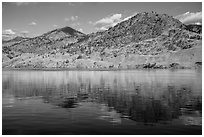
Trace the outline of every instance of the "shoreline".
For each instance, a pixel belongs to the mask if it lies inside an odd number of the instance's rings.
[[[91,69],[87,69],[83,68],[85,69],[79,68],[81,69],[77,68],[2,68],[2,71],[120,71],[135,70],[173,70],[171,71],[180,70],[201,70],[202,72],[202,67],[198,67],[200,68],[162,68],[164,69],[160,68],[123,68],[119,69],[117,68],[113,69],[115,68],[109,69],[111,68],[107,69],[101,69],[95,68]]]

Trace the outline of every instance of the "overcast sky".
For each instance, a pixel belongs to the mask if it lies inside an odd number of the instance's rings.
[[[68,3],[25,3],[7,3],[3,2],[2,5],[2,28],[3,34],[13,35],[24,34],[33,37],[44,33],[53,29],[62,27],[67,26],[74,28],[87,34],[93,32],[100,30],[104,30],[111,26],[113,26],[119,22],[140,12],[149,12],[154,11],[158,13],[165,13],[169,15],[177,18],[184,23],[201,23],[202,17],[202,3],[155,3],[157,2],[152,3],[148,2],[142,3],[137,2],[133,3],[127,2],[129,3],[114,3],[116,2],[110,3],[105,2],[103,3]]]

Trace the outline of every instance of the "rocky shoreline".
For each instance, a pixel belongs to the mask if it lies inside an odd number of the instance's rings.
[[[69,71],[116,71],[133,70],[190,70],[188,69],[195,70],[202,70],[202,63],[199,62],[196,66],[192,67],[187,67],[181,66],[175,63],[173,63],[168,67],[161,65],[157,66],[156,64],[150,64],[136,65],[135,68],[131,67],[127,68],[113,68],[115,67],[107,68],[11,68],[2,68],[3,71],[14,71],[12,70],[23,71],[31,70],[38,71]]]

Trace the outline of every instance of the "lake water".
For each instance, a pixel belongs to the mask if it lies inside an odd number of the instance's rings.
[[[161,134],[165,135],[170,134],[202,134],[202,72],[195,70],[178,70],[174,71],[166,70],[136,70],[132,71],[2,71],[2,132],[4,135],[9,134],[36,134],[40,135],[71,134],[92,134],[96,135],[101,134],[113,134],[117,135],[124,134]]]

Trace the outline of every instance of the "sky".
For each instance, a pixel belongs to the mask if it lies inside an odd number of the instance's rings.
[[[174,17],[178,19],[182,22],[186,24],[193,23],[198,24],[202,23],[202,2],[163,2],[125,2],[78,2],[75,3],[71,2],[51,2],[53,3],[45,2],[2,2],[2,35],[9,36],[25,36],[34,37],[55,29],[60,28],[67,26],[71,27],[84,33],[88,34],[93,32],[105,30],[115,25],[120,22],[129,18],[138,13],[143,12],[152,12],[152,11],[163,14],[164,13]]]

